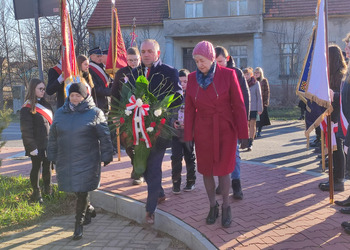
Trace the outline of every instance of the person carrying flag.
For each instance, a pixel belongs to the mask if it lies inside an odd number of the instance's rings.
[[[110,102],[111,90],[110,86],[111,80],[108,75],[105,71],[105,68],[102,62],[102,53],[101,48],[97,47],[90,50],[89,53],[90,58],[89,71],[91,75],[93,82],[95,86],[96,100],[96,106],[102,110],[103,110],[106,115],[108,114],[109,106]]]
[[[64,91],[64,78],[62,74],[62,66],[61,59],[55,66],[49,69],[48,74],[48,83],[46,88],[46,92],[48,95],[52,95],[56,93],[56,101],[57,109],[61,107],[64,103],[65,98]],[[61,45],[59,49],[61,55]]]

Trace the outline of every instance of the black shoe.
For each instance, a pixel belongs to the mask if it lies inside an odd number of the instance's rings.
[[[344,231],[348,234],[350,234],[350,227],[346,227],[345,229],[344,227]]]
[[[219,205],[216,201],[216,205],[210,208],[209,214],[208,215],[206,219],[206,224],[210,225],[215,223],[215,222],[219,215]]]
[[[75,224],[75,228],[73,236],[73,240],[80,240],[82,238],[83,234],[83,226],[80,222],[76,222]]]
[[[96,216],[96,212],[93,206],[91,205],[90,204],[87,208],[85,215],[85,219],[84,220],[83,225],[87,225],[91,223],[91,218],[95,218]]]
[[[180,194],[181,192],[180,188],[181,184],[181,182],[179,181],[175,182],[173,182],[172,192],[175,194]]]
[[[187,181],[185,188],[183,189],[185,192],[189,192],[194,190],[195,188],[195,182],[193,181]]]
[[[232,220],[231,213],[231,209],[229,205],[228,207],[224,209],[222,206],[222,219],[221,224],[222,222],[222,227],[226,228],[230,227]]]
[[[340,201],[335,201],[335,204],[341,206],[345,207],[349,207],[350,205],[350,195],[346,200]],[[349,226],[350,228],[350,225]]]
[[[335,182],[334,185],[334,191],[344,191],[344,183],[342,182]],[[320,190],[325,191],[329,191],[330,189],[329,183],[323,183],[319,184],[319,186]]]
[[[41,203],[42,205],[43,201],[40,189],[33,189],[33,192],[30,199],[31,199],[32,202],[39,202],[40,205]]]
[[[341,223],[341,225],[345,230],[346,227],[350,227],[350,222],[347,222],[345,221]]]
[[[350,214],[350,208],[341,208],[339,211],[344,214]]]
[[[241,200],[243,199],[243,193],[241,187],[240,179],[233,179],[232,181],[233,197],[234,199]]]

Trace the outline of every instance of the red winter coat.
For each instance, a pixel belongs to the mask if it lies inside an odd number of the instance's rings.
[[[213,82],[205,90],[200,87],[196,80],[196,73],[194,72],[189,75],[186,93],[185,108],[185,126],[184,137],[185,141],[192,141],[194,137],[197,160],[198,172],[206,176],[224,176],[234,171],[237,145],[237,139],[248,139],[248,127],[244,102],[239,83],[236,74],[233,70],[217,66]]]

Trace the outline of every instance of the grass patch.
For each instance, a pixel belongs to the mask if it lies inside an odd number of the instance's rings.
[[[55,216],[72,213],[75,207],[75,196],[72,194],[58,191],[57,184],[53,186],[53,196],[43,196],[44,202],[41,206],[38,202],[30,202],[30,196],[32,191],[29,179],[21,176],[15,177],[0,176],[0,233],[26,227],[45,220],[48,218]]]
[[[300,108],[296,106],[292,106],[294,107],[269,107],[268,111],[270,119],[273,120],[297,120],[300,116]]]

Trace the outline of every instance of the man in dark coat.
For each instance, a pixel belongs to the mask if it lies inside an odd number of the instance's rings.
[[[111,93],[111,85],[110,87],[111,80],[108,75],[105,71],[105,67],[101,61],[102,57],[102,52],[101,50],[99,47],[92,49],[89,52],[90,58],[89,71],[90,73],[95,87],[94,87],[97,99],[96,100],[96,106],[101,109],[107,114],[109,109],[109,105]]]
[[[158,42],[154,40],[148,39],[141,44],[141,58],[142,64],[133,70],[133,75],[130,79],[131,84],[135,84],[135,80],[141,75],[144,75],[149,81],[149,92],[155,92],[156,88],[158,93],[162,93],[158,96],[158,100],[162,100],[169,94],[173,93],[177,99],[173,105],[177,106],[182,103],[183,96],[181,84],[179,83],[178,71],[174,68],[162,63],[159,57],[160,55],[160,48]],[[171,142],[159,137],[156,143],[152,148],[148,158],[146,171],[144,173],[144,177],[147,183],[148,195],[146,205],[146,222],[150,224],[154,224],[154,212],[157,206],[157,203],[165,200],[165,195],[161,184],[162,178],[162,174],[161,167],[166,148],[169,143]]]
[[[64,103],[65,98],[64,93],[64,79],[62,75],[62,68],[61,61],[53,67],[49,69],[48,76],[48,83],[46,88],[46,92],[48,95],[52,95],[56,93],[57,105],[57,109],[61,107]]]

